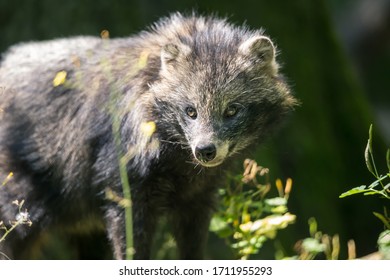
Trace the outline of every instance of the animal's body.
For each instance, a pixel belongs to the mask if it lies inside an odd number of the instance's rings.
[[[113,256],[118,259],[124,258],[126,250],[124,219],[124,208],[114,199],[107,198],[107,190],[122,196],[118,154],[124,155],[132,196],[135,258],[146,259],[150,257],[151,240],[158,218],[163,214],[168,215],[178,247],[180,259],[202,259],[217,188],[223,184],[224,172],[235,154],[251,149],[270,133],[293,107],[295,102],[279,72],[275,48],[270,39],[260,30],[252,31],[245,27],[238,27],[216,18],[175,14],[155,24],[150,30],[129,38],[111,39],[80,37],[22,44],[11,47],[3,56],[0,66],[0,85],[3,89],[0,98],[0,179],[13,172],[13,177],[0,191],[0,219],[6,223],[15,219],[18,210],[10,202],[24,199],[32,222],[32,227],[20,226],[0,244],[0,250],[11,258],[26,258],[26,248],[47,230],[56,229],[64,233],[75,234],[105,231],[112,248]],[[113,122],[117,124],[119,141],[115,142]]]

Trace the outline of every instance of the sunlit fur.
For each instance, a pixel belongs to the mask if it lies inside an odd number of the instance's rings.
[[[149,258],[153,234],[157,220],[163,213],[168,216],[177,244],[180,258],[191,259],[203,258],[209,222],[215,202],[216,189],[223,186],[224,172],[238,153],[244,156],[246,148],[252,148],[268,135],[296,104],[280,73],[274,43],[261,31],[232,25],[223,19],[193,15],[186,17],[179,14],[174,14],[135,36],[118,39],[104,39],[92,37],[79,37],[21,44],[12,47],[3,55],[0,67],[0,86],[4,89],[0,99],[0,178],[12,171],[15,177],[0,190],[0,221],[13,221],[17,211],[11,201],[24,199],[33,224],[31,228],[21,226],[4,242],[0,244],[0,250],[12,258],[29,258],[39,247],[35,241],[48,232],[64,236],[87,234],[105,231],[112,246],[113,258],[123,258],[125,254],[124,209],[105,195],[107,188],[121,197],[122,187],[118,169],[118,151],[114,142],[112,121],[118,122],[121,144],[121,152],[124,156],[132,193],[135,258],[142,259]],[[216,158],[201,162],[193,153],[199,143],[213,143],[216,148]],[[54,87],[53,80],[60,71],[66,71],[66,80]],[[80,251],[78,257],[100,258],[104,255]],[[196,118],[192,118],[185,112],[188,105],[196,109]],[[230,105],[236,107],[232,114],[226,112]]]

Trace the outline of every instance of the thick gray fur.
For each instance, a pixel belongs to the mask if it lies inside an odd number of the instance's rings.
[[[215,202],[217,188],[223,186],[225,171],[236,154],[245,154],[269,134],[294,106],[296,102],[279,72],[274,43],[261,31],[232,25],[223,19],[193,15],[187,17],[177,13],[156,23],[152,28],[133,37],[114,39],[79,37],[21,44],[11,47],[2,57],[0,69],[0,182],[11,172],[15,175],[0,191],[0,219],[7,223],[14,220],[18,210],[11,202],[24,199],[33,224],[20,226],[0,245],[0,251],[12,258],[29,258],[47,232],[55,232],[70,236],[104,232],[110,242],[114,259],[122,259],[125,255],[124,209],[106,195],[107,189],[122,197],[122,189],[118,165],[118,151],[114,143],[112,120],[119,121],[121,148],[119,152],[127,158],[126,165],[132,193],[135,259],[149,259],[153,234],[158,218],[163,214],[168,216],[178,247],[179,257],[185,259],[202,259],[209,223]],[[213,147],[213,154],[201,157],[197,151],[206,145]],[[52,82],[60,71],[66,71],[66,80],[56,85]],[[189,114],[188,107],[196,110],[196,116]]]

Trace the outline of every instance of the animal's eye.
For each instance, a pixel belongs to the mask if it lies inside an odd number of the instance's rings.
[[[197,118],[197,112],[195,108],[191,107],[188,107],[185,109],[186,113],[190,118],[195,119]]]
[[[238,106],[233,104],[233,105],[228,106],[224,113],[224,117],[228,118],[232,117],[236,115],[239,109]]]

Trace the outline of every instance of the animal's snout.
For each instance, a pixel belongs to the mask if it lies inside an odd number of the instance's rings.
[[[211,143],[212,144],[208,144],[198,145],[195,149],[195,155],[198,160],[202,162],[206,163],[215,159],[217,152],[216,146],[215,145]]]

